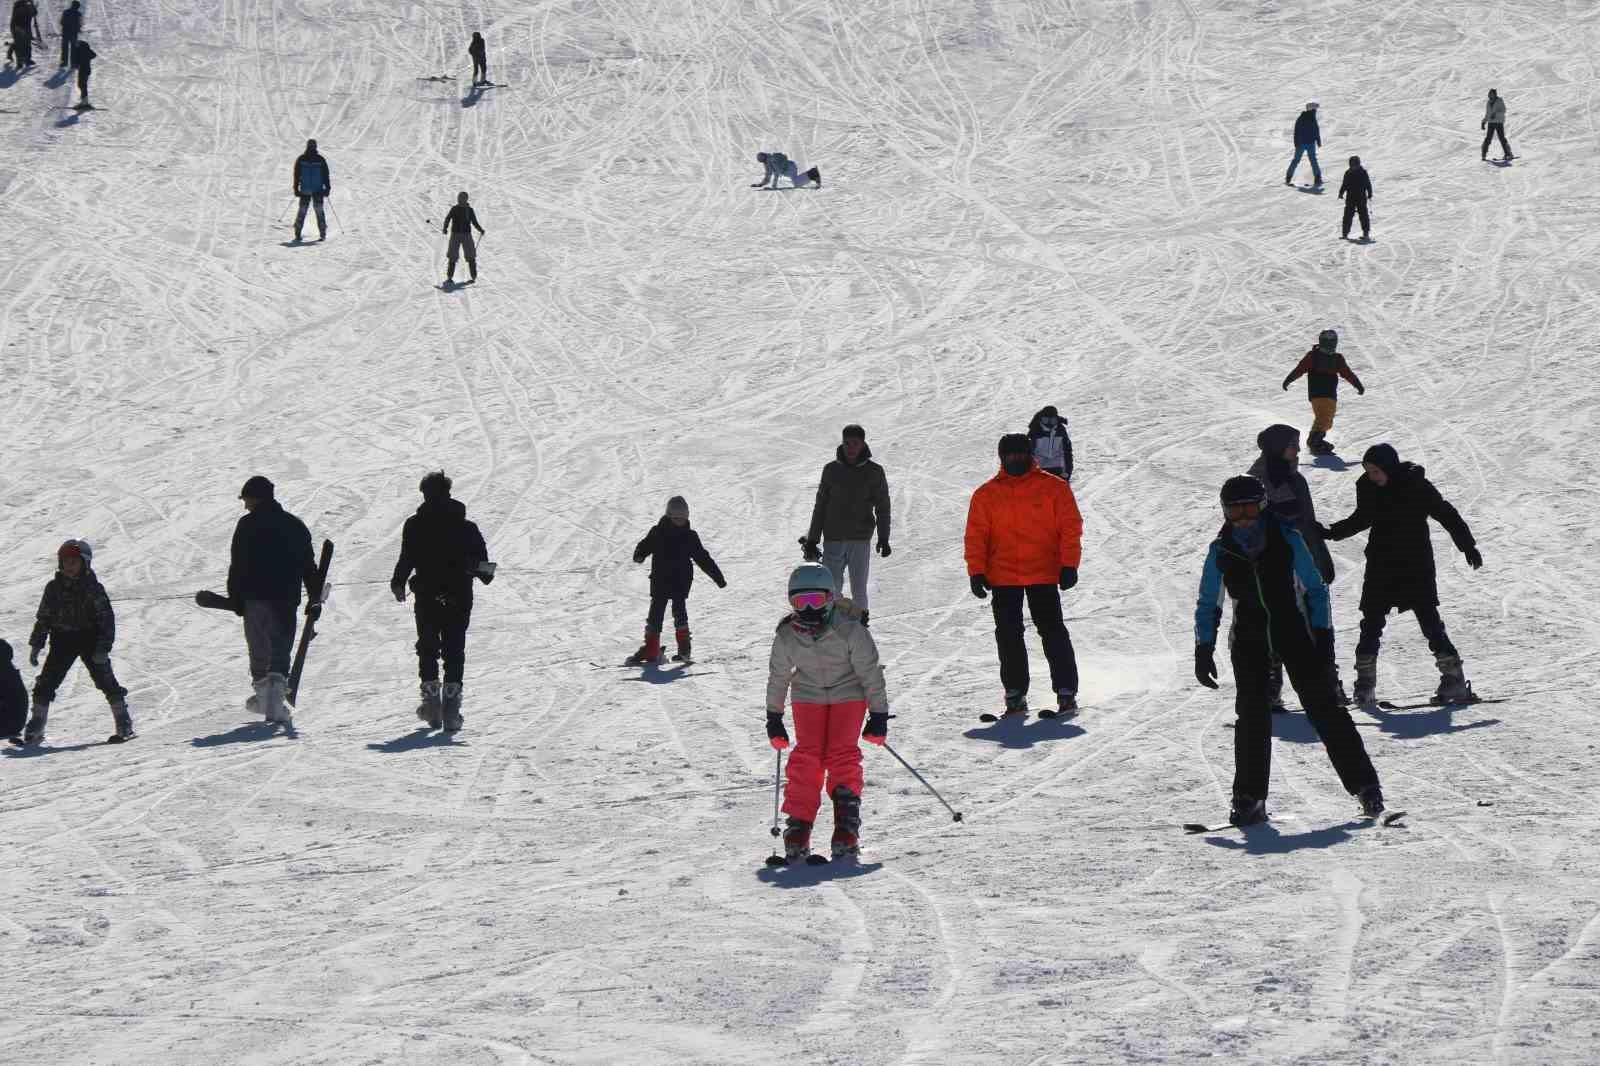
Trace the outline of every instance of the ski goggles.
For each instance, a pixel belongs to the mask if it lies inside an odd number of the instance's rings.
[[[827,606],[833,599],[832,593],[825,591],[800,591],[790,594],[790,603],[797,610],[819,609]]]
[[[1253,520],[1259,517],[1263,509],[1263,504],[1259,500],[1246,502],[1227,504],[1223,508],[1226,519],[1231,522],[1242,520]]]

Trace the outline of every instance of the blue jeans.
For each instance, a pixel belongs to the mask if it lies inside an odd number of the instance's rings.
[[[1317,158],[1315,144],[1296,144],[1294,157],[1289,167],[1286,176],[1286,183],[1292,183],[1294,175],[1302,156],[1309,157],[1315,184],[1322,184],[1320,169]]]

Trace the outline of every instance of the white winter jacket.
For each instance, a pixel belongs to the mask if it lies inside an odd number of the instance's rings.
[[[846,599],[837,600],[833,620],[813,637],[795,630],[788,615],[778,625],[770,657],[767,696],[767,714],[783,714],[786,696],[796,703],[833,704],[866,699],[870,713],[889,711],[885,680],[875,642],[868,628],[859,622],[860,612]]]
[[[1487,102],[1484,122],[1492,124],[1497,123],[1504,124],[1506,117],[1506,105],[1503,97],[1497,97]]]

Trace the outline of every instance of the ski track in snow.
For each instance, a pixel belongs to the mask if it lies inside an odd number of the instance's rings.
[[[1595,716],[1580,695],[1597,676],[1591,522],[1600,494],[1575,451],[1600,428],[1592,400],[1600,285],[1591,175],[1600,17],[1575,0],[1456,5],[1119,0],[565,0],[535,3],[339,0],[90,1],[97,112],[67,112],[76,89],[48,67],[0,80],[1,182],[20,251],[0,269],[1,635],[22,649],[57,543],[85,535],[119,612],[115,663],[142,732],[131,746],[103,749],[110,715],[81,671],[60,691],[45,752],[0,751],[4,1061],[175,1063],[1256,1063],[1548,1064],[1593,1061],[1600,938]],[[1231,690],[1198,691],[1190,673],[1193,594],[1222,479],[1249,464],[1262,426],[1309,419],[1303,386],[1276,386],[1319,329],[1332,325],[1369,391],[1341,395],[1335,460],[1305,467],[1325,522],[1349,512],[1361,449],[1386,438],[1427,471],[1473,526],[1488,564],[1474,575],[1436,535],[1445,617],[1479,690],[1509,703],[1356,716],[1403,827],[1362,827],[1302,716],[1278,720],[1270,827],[1187,838],[1178,823],[1221,816],[1232,776]],[[766,871],[772,764],[760,726],[767,645],[819,471],[845,422],[861,421],[894,489],[895,555],[874,561],[873,613],[896,713],[891,740],[967,817],[959,826],[886,754],[869,749],[859,866]],[[1066,597],[1084,683],[1076,721],[976,724],[1000,699],[989,610],[967,596],[960,541],[968,494],[994,470],[993,441],[1051,401],[1071,418],[1086,536],[1082,584]],[[239,484],[258,471],[339,554],[293,737],[245,716],[245,655],[238,624],[189,600],[223,582]],[[502,570],[479,595],[469,644],[465,731],[452,740],[416,731],[412,615],[385,587],[422,472],[449,470]],[[612,668],[640,638],[648,578],[629,556],[670,495],[682,492],[730,588],[698,582],[690,606],[699,663],[644,673]],[[335,172],[327,242],[290,247],[289,168],[305,137],[317,137]],[[487,227],[478,285],[442,292],[442,214],[464,187]],[[1431,691],[1433,666],[1413,622],[1391,617],[1379,677],[1386,697]],[[1322,103],[1324,196],[1282,186],[1290,125],[1304,99]],[[1335,191],[1349,153],[1374,174],[1374,245],[1340,244]],[[1363,539],[1333,545],[1341,659],[1350,670]],[[823,168],[822,192],[749,190],[761,146]],[[1488,86],[1509,100],[1510,168],[1471,160]],[[500,89],[468,92],[464,43],[481,28]]]

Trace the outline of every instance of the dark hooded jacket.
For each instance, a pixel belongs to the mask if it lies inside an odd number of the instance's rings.
[[[1298,436],[1298,431],[1287,425],[1274,425],[1257,436],[1262,452],[1247,472],[1261,481],[1267,492],[1268,509],[1287,521],[1300,532],[1325,583],[1331,585],[1335,575],[1333,563],[1317,520],[1313,501],[1306,478],[1289,461],[1282,458],[1282,453]]]
[[[324,196],[331,194],[331,170],[325,158],[317,151],[308,150],[295,160],[293,175],[293,186],[295,195]]]
[[[1071,439],[1067,427],[1067,420],[1056,412],[1057,421],[1054,430],[1048,432],[1043,428],[1041,420],[1048,408],[1044,408],[1034,415],[1028,426],[1027,435],[1032,446],[1034,456],[1041,468],[1050,471],[1060,470],[1065,478],[1070,481],[1073,469],[1073,451]],[[1060,457],[1060,463],[1054,461],[1058,452]]]
[[[79,577],[72,579],[58,571],[45,588],[29,642],[31,648],[43,648],[48,637],[58,634],[76,637],[92,633],[95,637],[94,654],[109,654],[115,639],[115,617],[109,597],[91,567],[86,563]]]
[[[237,604],[252,600],[273,600],[299,603],[303,583],[312,593],[321,593],[313,587],[317,579],[317,563],[309,531],[302,521],[288,512],[275,500],[265,500],[238,520],[232,541],[230,566],[227,585],[229,598]]]
[[[692,585],[696,564],[720,587],[726,582],[718,566],[704,547],[697,533],[688,525],[677,527],[668,516],[664,516],[636,546],[634,558],[637,563],[647,558],[654,558],[650,578],[652,595],[686,598]]]
[[[1264,643],[1271,655],[1292,663],[1309,661],[1315,653],[1315,630],[1331,627],[1330,600],[1303,539],[1291,524],[1268,512],[1262,516],[1260,550],[1255,555],[1243,547],[1234,528],[1225,522],[1209,548],[1203,570],[1195,616],[1195,644],[1215,647],[1225,597],[1233,601],[1235,616],[1232,640]]]
[[[64,37],[77,37],[81,30],[82,14],[81,8],[76,9],[70,7],[62,12],[60,19],[60,27]]]
[[[401,585],[409,581],[412,592],[418,600],[442,599],[471,608],[473,600],[473,579],[480,563],[489,559],[485,543],[477,525],[466,518],[465,503],[446,497],[438,500],[426,500],[406,522],[403,529],[401,551],[393,572],[391,585]],[[476,575],[486,583],[493,579],[487,575]]]
[[[13,647],[7,642],[0,639],[0,736],[10,737],[21,733],[25,726],[29,708],[28,693],[22,677],[14,662]]]
[[[1320,132],[1315,110],[1302,110],[1295,123],[1293,138],[1296,145],[1312,145],[1320,147]]]
[[[884,470],[871,459],[871,449],[864,444],[858,461],[853,464],[846,460],[843,444],[836,449],[836,459],[826,465],[821,475],[809,528],[808,539],[814,543],[823,538],[832,541],[852,541],[871,540],[875,527],[880,543],[890,540],[890,497]]]
[[[1366,170],[1360,165],[1349,166],[1343,175],[1339,196],[1353,203],[1364,203],[1372,197],[1373,191],[1371,180]]]

